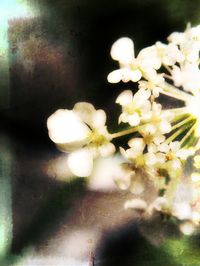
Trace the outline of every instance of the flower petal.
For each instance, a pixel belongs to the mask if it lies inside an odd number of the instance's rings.
[[[137,151],[135,152],[140,152],[142,154],[143,151],[145,147],[145,143],[143,139],[144,138],[133,138],[128,141],[128,145],[135,150]]]
[[[140,80],[142,76],[142,74],[140,70],[131,70],[129,76],[130,74],[130,80],[134,82],[136,82]]]
[[[172,142],[169,144],[171,151],[175,153],[178,152],[179,148],[180,150],[180,146],[181,146],[179,141],[175,141],[173,142]]]
[[[134,57],[134,44],[132,40],[130,38],[126,37],[123,37],[119,39],[112,45],[111,50],[111,57],[115,60],[119,61],[120,63],[127,64],[131,63]]]
[[[99,128],[104,127],[104,126],[106,122],[106,113],[102,110],[100,109],[98,110],[93,114],[92,119],[92,124],[90,126],[94,128]]]
[[[59,110],[58,110],[48,118],[47,122],[47,126],[49,131],[49,136],[53,142],[58,143],[67,143],[80,142],[87,139],[87,138],[90,133],[90,129],[84,124],[76,114],[72,111],[61,109]]]
[[[128,116],[128,121],[131,126],[136,126],[140,124],[140,118],[138,113],[136,112],[133,114]]]
[[[87,102],[79,102],[75,104],[73,110],[80,118],[81,120],[89,125],[91,125],[92,121],[92,117],[93,115],[96,111],[93,105]]]
[[[99,147],[99,151],[101,156],[106,157],[112,155],[115,151],[115,147],[112,143],[108,142],[104,144]]]
[[[109,73],[109,75],[107,77],[108,82],[111,83],[116,83],[120,82],[121,78],[122,80],[123,71],[120,69],[116,69],[118,70],[115,70]]]
[[[129,188],[132,193],[136,195],[137,195],[141,194],[144,190],[145,189],[145,185],[143,179],[139,176],[136,175],[132,177],[132,180],[130,188]]]
[[[70,154],[68,158],[68,164],[69,168],[74,175],[81,177],[85,177],[90,176],[91,173],[93,168],[93,151],[90,149],[84,148],[86,149],[80,149]]]
[[[129,200],[125,202],[124,207],[125,209],[129,209],[129,208],[138,210],[142,210],[143,211],[147,209],[147,204],[144,200],[137,198],[135,199]]]
[[[126,90],[121,93],[119,95],[116,100],[116,104],[117,103],[123,106],[129,105],[132,101],[133,97],[133,94],[131,90]]]

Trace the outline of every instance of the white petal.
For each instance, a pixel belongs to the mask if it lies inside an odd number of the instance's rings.
[[[107,77],[108,82],[111,83],[116,83],[120,82],[122,78],[123,72],[121,69],[116,69],[118,70],[115,70],[110,73],[109,74]]]
[[[98,148],[101,156],[106,157],[112,155],[115,151],[115,147],[112,143],[108,142],[102,145]]]
[[[85,140],[88,136],[90,132],[90,130],[80,119],[76,114],[72,111],[61,109],[59,110],[58,110],[52,115],[48,118],[47,122],[47,126],[49,131],[49,135],[52,141],[56,143],[66,143],[79,142]]]
[[[158,151],[158,147],[154,144],[152,143],[148,145],[148,152],[152,153],[156,153]]]
[[[176,141],[172,142],[169,144],[170,148],[172,151],[172,152],[176,153],[180,148],[180,142],[179,141]]]
[[[149,117],[150,119],[151,115],[150,111],[151,109],[151,105],[150,101],[146,100],[143,106],[141,106],[142,116],[148,118]]]
[[[127,153],[125,149],[121,147],[119,147],[119,150],[121,154],[123,157],[128,159]]]
[[[91,173],[93,168],[93,154],[92,150],[86,148],[84,149],[80,149],[71,153],[68,158],[68,164],[69,168],[74,175],[81,177],[85,177],[90,176]]]
[[[167,206],[167,200],[165,198],[161,197],[157,197],[155,201],[151,204],[150,208],[151,210],[156,209],[154,210],[160,211],[166,208]]]
[[[170,132],[172,128],[170,123],[166,121],[162,121],[160,124],[159,128],[162,134],[169,133]]]
[[[133,94],[131,90],[126,90],[121,93],[119,95],[116,100],[116,103],[121,104],[119,105],[125,106],[131,103],[133,99]]]
[[[145,135],[149,134],[148,135],[150,134],[151,135],[155,134],[156,130],[156,127],[154,125],[150,124],[148,124],[148,125],[144,127],[144,128],[141,132]]]
[[[79,102],[75,104],[73,110],[81,119],[81,120],[90,125],[92,121],[92,117],[96,110],[95,109],[93,105],[87,102]]]
[[[185,40],[185,33],[175,32],[171,34],[169,34],[171,35],[167,38],[169,42],[171,42],[175,44],[179,44],[178,45],[184,42]]]
[[[130,159],[134,159],[138,156],[141,155],[141,151],[133,149],[134,148],[130,148],[126,150],[127,157]]]
[[[130,73],[130,80],[134,82],[136,82],[140,80],[142,76],[142,74],[140,70],[132,70]]]
[[[158,150],[162,152],[166,152],[165,153],[169,151],[170,148],[168,144],[164,143],[163,143],[159,145]]]
[[[152,68],[157,70],[158,69],[160,68],[161,64],[161,60],[158,55],[157,50],[155,46],[155,45],[148,47],[141,50],[138,56],[138,61],[139,59],[140,64],[143,69],[148,71],[149,68],[151,70]]]
[[[136,104],[139,100],[141,106],[142,103],[146,103],[146,100],[149,99],[150,95],[151,95],[151,91],[147,89],[140,89],[135,93],[134,98],[135,101],[136,99]]]
[[[157,159],[154,153],[146,153],[145,156],[145,160],[147,165],[150,166],[154,165],[157,161]]]
[[[166,157],[165,154],[161,153],[156,153],[156,158],[157,162],[162,164],[166,161]]]
[[[128,121],[131,126],[135,126],[139,125],[140,121],[140,118],[138,113],[136,111],[133,115],[129,115],[128,117]]]
[[[177,218],[181,220],[190,219],[191,217],[191,208],[189,204],[187,203],[175,203],[173,206],[172,214],[177,217]]]
[[[174,81],[175,86],[179,87],[180,86],[183,84],[183,74],[178,66],[174,65],[172,71],[172,77]]]
[[[124,207],[126,209],[132,208],[130,209],[144,210],[142,211],[146,210],[147,206],[147,204],[144,200],[140,199],[132,199],[134,200],[129,200],[125,202]]]
[[[193,183],[198,182],[200,181],[200,173],[196,172],[195,172],[191,174],[191,179]]]
[[[121,79],[124,83],[129,82],[132,78],[133,80],[134,81],[138,81],[138,75],[135,76],[132,70],[128,67],[124,67],[122,68],[121,69],[122,73],[122,77]]]
[[[140,152],[142,153],[145,147],[145,143],[143,139],[144,138],[132,138],[132,139],[128,141],[128,145],[135,150]]]
[[[122,170],[118,173],[120,177],[115,178],[115,182],[118,188],[120,188],[122,190],[127,190],[129,187],[131,183],[131,172],[128,172],[128,173],[125,171],[121,169]]]
[[[172,169],[177,170],[181,169],[181,163],[179,159],[173,159],[171,162],[171,169],[169,169],[173,171],[174,170]]]
[[[100,110],[95,111],[95,113],[93,114],[91,127],[96,128],[100,128],[104,126],[106,122],[106,114],[103,110],[99,109]]]
[[[157,134],[154,138],[153,140],[156,145],[158,145],[165,141],[166,137],[165,136],[161,134]]]
[[[127,113],[123,113],[119,116],[118,121],[118,123],[124,122],[122,123],[128,123],[128,117]]]
[[[155,102],[153,102],[152,107],[153,111],[158,115],[160,114],[162,109],[162,105]]]
[[[190,156],[194,155],[194,149],[180,149],[180,150],[176,152],[176,156],[183,160],[185,160]]]
[[[120,63],[127,64],[131,63],[131,62],[134,57],[134,46],[133,42],[130,38],[124,37],[119,39],[112,45],[111,52],[111,57],[115,60],[119,61]]]
[[[132,181],[130,188],[130,190],[133,194],[138,195],[142,193],[144,191],[145,187],[144,181],[142,180],[143,179],[137,176],[135,176]]]
[[[179,228],[180,228],[180,231],[184,234],[189,236],[190,235],[194,233],[195,229],[195,225],[190,221],[185,221],[187,222],[182,223]]]
[[[129,181],[125,179],[126,180],[121,179],[117,179],[116,178],[115,183],[119,189],[123,190],[127,190],[130,184],[130,179]]]

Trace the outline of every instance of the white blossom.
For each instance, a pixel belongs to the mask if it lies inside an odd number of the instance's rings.
[[[104,111],[100,109],[96,110],[93,105],[85,102],[75,104],[73,110],[59,110],[49,117],[47,121],[47,126],[49,131],[49,135],[53,142],[55,142],[63,151],[70,152],[68,159],[68,165],[73,174],[80,176],[88,176],[91,174],[93,166],[93,159],[99,155],[104,156],[108,156],[114,153],[115,149],[114,145],[110,141],[111,138],[109,134],[105,125],[106,119],[106,115]]]
[[[175,65],[174,64],[172,71],[172,77],[175,85],[178,87],[182,86],[184,90],[192,93],[196,95],[199,91],[200,85],[200,72],[199,68],[198,63],[186,63],[179,67]]]
[[[150,110],[151,106],[149,99],[150,95],[150,91],[148,90],[141,89],[133,95],[132,91],[130,90],[126,90],[124,91],[117,97],[116,102],[122,106],[122,113],[119,118],[119,122],[128,123],[132,126],[136,126],[139,125],[142,120],[146,118],[146,116]]]
[[[164,65],[172,66],[173,65],[177,62],[181,63],[182,62],[184,61],[184,57],[180,50],[178,49],[177,45],[176,45],[172,43],[168,44],[164,44],[160,42],[157,42],[156,45],[157,52],[161,60]]]

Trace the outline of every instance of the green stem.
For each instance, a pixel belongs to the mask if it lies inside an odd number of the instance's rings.
[[[147,125],[149,123],[141,125],[140,126],[134,127],[124,130],[122,130],[122,131],[111,134],[110,135],[111,139],[117,138],[130,134],[137,132],[137,131]]]
[[[197,124],[197,123],[196,121],[184,137],[181,139],[180,144],[182,145],[193,132],[194,131]]]
[[[170,111],[174,113],[176,115],[184,115],[189,114],[188,107],[184,106],[184,107],[173,108],[169,109],[165,109],[166,111]]]
[[[187,118],[176,124],[172,127],[172,131],[173,130],[180,127],[181,126],[194,119],[195,118],[191,116]]]
[[[189,122],[186,126],[185,124],[180,128],[178,129],[180,130],[175,131],[170,137],[165,140],[165,143],[168,144],[175,139],[176,139],[176,137],[180,135],[182,132],[183,134],[183,131],[187,129],[190,125]]]
[[[172,85],[171,85],[166,82],[164,83],[165,87],[163,87],[163,89],[166,93],[167,92],[171,93],[172,97],[176,98],[176,97],[178,98],[179,96],[179,99],[184,101],[187,102],[194,97],[188,93],[185,92],[179,89],[178,89]]]
[[[160,91],[160,93],[168,96],[172,98],[173,98],[177,99],[181,101],[185,101],[185,102],[189,100],[184,97],[180,95],[173,92],[168,91],[164,89]]]
[[[173,134],[168,138],[165,140],[165,143],[168,144],[172,141],[183,132],[183,129],[181,128]]]

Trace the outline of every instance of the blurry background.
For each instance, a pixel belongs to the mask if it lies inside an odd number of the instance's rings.
[[[18,255],[27,249],[27,254],[39,254],[43,257],[52,256],[56,258],[64,257],[65,259],[51,265],[74,265],[72,261],[67,263],[67,259],[81,259],[86,261],[85,265],[89,265],[90,251],[98,254],[98,265],[143,265],[139,259],[143,256],[138,254],[134,264],[123,261],[131,254],[135,254],[130,246],[147,245],[132,223],[132,212],[123,212],[123,202],[129,195],[117,192],[93,191],[87,189],[85,180],[80,179],[69,181],[65,177],[65,157],[58,151],[48,137],[46,123],[47,117],[58,108],[66,108],[71,109],[77,101],[89,101],[97,107],[106,110],[111,131],[116,129],[119,108],[114,103],[116,97],[123,88],[137,88],[132,84],[108,84],[106,77],[108,73],[117,67],[117,63],[112,60],[109,54],[112,43],[119,37],[126,36],[134,40],[136,54],[141,49],[152,44],[158,40],[165,42],[168,35],[174,31],[184,31],[187,23],[198,24],[200,20],[200,0],[178,0],[122,0],[117,1],[62,0],[34,0],[24,1],[0,0],[0,7],[1,20],[8,10],[12,10],[6,18],[8,23],[6,27],[7,35],[7,46],[0,45],[0,75],[0,95],[1,169],[1,190],[4,200],[1,207],[0,214],[6,216],[5,221],[11,224],[9,231],[13,230],[12,253]],[[27,5],[32,12],[31,16],[18,15],[17,5]],[[50,265],[42,259],[38,261],[33,259],[21,265]],[[168,260],[160,264],[153,261],[153,265],[170,265]],[[0,43],[5,41],[5,35],[0,34]],[[116,248],[124,250],[119,254],[115,253]],[[5,31],[4,24],[0,23],[0,30]],[[116,262],[116,257],[125,259]],[[111,235],[115,236],[117,247],[113,239]],[[12,201],[8,200],[12,193]],[[150,259],[148,254],[146,260]],[[85,245],[85,250],[81,251]],[[120,247],[119,242],[124,248]]]

